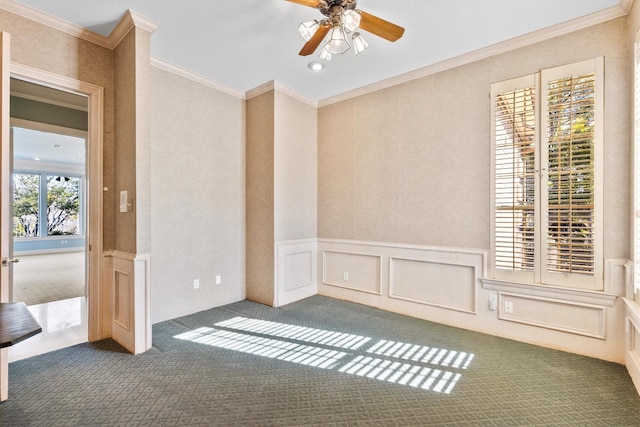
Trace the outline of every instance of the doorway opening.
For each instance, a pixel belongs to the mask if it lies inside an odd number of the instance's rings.
[[[88,279],[88,248],[87,157],[88,97],[12,78],[11,83],[12,211],[12,258],[15,262],[11,273],[10,300],[24,302],[43,328],[43,333],[9,351],[9,362],[87,341],[88,337],[87,290]]]

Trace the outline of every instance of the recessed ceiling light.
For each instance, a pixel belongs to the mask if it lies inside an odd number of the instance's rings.
[[[55,148],[60,148],[63,147],[59,144],[53,144],[52,147]]]
[[[38,161],[42,160],[41,159],[37,157],[36,157],[32,160]]]
[[[308,64],[308,68],[309,68],[314,71],[319,71],[323,69],[324,67],[324,66],[321,62],[315,61],[313,61]]]

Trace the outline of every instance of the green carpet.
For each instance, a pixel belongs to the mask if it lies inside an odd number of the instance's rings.
[[[640,399],[624,366],[440,325],[342,301],[317,296],[277,309],[245,301],[154,325],[152,350],[133,357],[111,340],[83,344],[10,364],[10,399],[0,405],[0,426],[110,425],[305,426],[558,426],[640,426]]]

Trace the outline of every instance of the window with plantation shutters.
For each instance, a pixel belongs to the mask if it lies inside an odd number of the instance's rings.
[[[535,203],[535,138],[536,132],[535,87],[524,87],[499,93],[495,96],[495,177],[495,264],[497,268],[515,271],[533,271],[535,258],[534,243]]]
[[[492,271],[493,278],[524,282],[598,289],[602,288],[602,239],[600,189],[601,113],[600,88],[598,68],[602,66],[602,58],[548,70],[532,75],[492,85],[493,158]]]

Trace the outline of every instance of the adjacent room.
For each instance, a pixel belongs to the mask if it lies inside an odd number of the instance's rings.
[[[0,200],[0,309],[12,308],[33,321],[20,337],[7,337],[0,350],[0,425],[115,425],[640,425],[640,5],[632,0],[496,1],[251,0],[222,3],[132,2],[0,0],[1,89]],[[63,300],[75,320],[49,320],[55,300]],[[12,322],[2,317],[1,333],[15,333]]]

